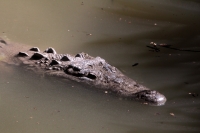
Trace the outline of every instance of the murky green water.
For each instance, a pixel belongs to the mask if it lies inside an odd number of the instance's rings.
[[[43,49],[50,46],[54,47],[59,53],[70,53],[75,54],[83,51],[88,53],[93,56],[98,56],[102,57],[125,73],[125,74],[150,88],[157,90],[165,95],[168,100],[165,106],[155,107],[144,105],[138,102],[123,100],[111,95],[103,94],[88,86],[54,77],[36,74],[17,66],[0,63],[0,131],[6,133],[61,133],[66,132],[75,133],[79,132],[84,133],[134,133],[146,132],[150,133],[161,132],[165,133],[172,132],[200,132],[200,116],[200,89],[200,28],[199,24],[200,20],[200,2],[193,0],[176,0],[172,1],[156,0],[152,1],[144,0],[87,0],[83,1],[45,0],[25,0],[27,1],[19,0],[15,2],[9,0],[0,2],[0,36],[14,42],[20,42],[28,45],[37,46]],[[155,42],[159,49],[155,50],[149,42]],[[169,48],[158,46],[160,44],[172,45]],[[140,65],[132,67],[136,62]]]

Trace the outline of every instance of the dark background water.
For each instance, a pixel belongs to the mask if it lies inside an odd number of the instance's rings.
[[[95,88],[53,77],[42,75],[38,75],[21,67],[0,63],[0,128],[3,133],[22,133],[41,132],[45,133],[66,132],[121,132],[129,133],[136,132],[199,132],[200,116],[200,100],[199,96],[200,92],[200,28],[199,24],[200,20],[200,2],[193,0],[176,0],[172,1],[156,0],[152,1],[144,0],[100,0],[72,1],[56,0],[37,0],[33,1],[29,0],[19,0],[15,2],[8,0],[0,2],[0,36],[9,41],[20,42],[28,45],[37,46],[43,49],[50,46],[54,47],[59,53],[68,53],[75,54],[83,51],[88,53],[93,56],[98,56],[102,57],[111,64],[120,69],[123,73],[150,88],[157,90],[165,95],[168,101],[165,106],[157,107],[150,106],[134,101],[130,101],[96,91]],[[150,42],[156,42],[156,49]],[[164,44],[169,47],[163,47],[159,44]],[[136,63],[139,63],[134,67],[131,66]]]

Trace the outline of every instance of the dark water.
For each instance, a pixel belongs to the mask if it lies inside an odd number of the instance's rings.
[[[59,78],[36,74],[21,67],[0,63],[0,128],[3,133],[33,133],[37,132],[48,133],[77,132],[94,133],[109,132],[107,133],[160,132],[173,132],[177,133],[182,132],[200,132],[200,81],[200,28],[199,24],[200,20],[200,2],[193,0],[176,0],[172,1],[156,0],[152,1],[142,0],[118,0],[86,1],[38,0],[32,1],[30,0],[14,2],[8,0],[0,3],[0,36],[11,41],[37,46],[43,49],[50,46],[54,47],[59,53],[70,53],[74,54],[83,51],[88,53],[93,56],[100,56],[107,60],[109,63],[118,68],[124,73],[138,82],[152,89],[157,90],[162,93],[167,97],[167,101],[166,105],[159,107],[150,106],[137,102],[123,99],[96,91],[95,88]],[[150,44],[150,42],[156,43],[156,45]],[[133,67],[136,62],[139,65]]]

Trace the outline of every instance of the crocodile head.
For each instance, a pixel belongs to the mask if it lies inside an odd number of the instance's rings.
[[[129,97],[136,99],[142,100],[146,102],[151,105],[155,105],[157,106],[164,105],[166,101],[166,97],[160,93],[154,90],[150,90],[144,86],[136,83],[136,82],[122,74],[118,69],[110,65],[103,59],[99,57],[94,58],[88,57],[88,55],[84,53],[81,53],[74,56],[79,58],[74,61],[73,61],[63,69],[66,74],[72,75],[86,81],[84,82],[86,82],[90,81],[98,85],[103,87],[101,88],[108,88],[120,95],[122,96]]]

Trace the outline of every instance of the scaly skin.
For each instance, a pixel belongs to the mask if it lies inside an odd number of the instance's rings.
[[[116,93],[121,96],[136,99],[143,100],[148,103],[154,105],[164,105],[166,101],[165,96],[154,90],[151,90],[142,85],[138,84],[133,80],[129,78],[122,73],[116,68],[110,65],[103,59],[99,57],[93,57],[85,53],[80,53],[74,56],[67,54],[57,54],[53,48],[47,48],[44,52],[40,52],[39,48],[35,47],[31,48],[27,46],[19,45],[21,44],[8,43],[4,40],[0,38],[0,57],[1,61],[8,63],[17,64],[25,64],[27,67],[32,68],[36,72],[44,72],[48,74],[53,75],[59,76],[80,82],[82,82],[98,87],[96,88],[101,88],[107,91],[111,91]]]

